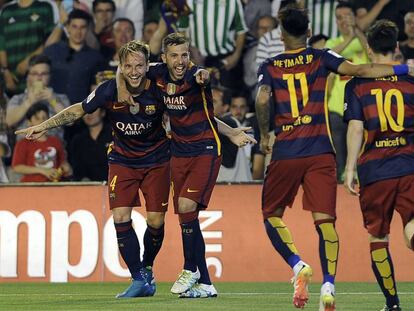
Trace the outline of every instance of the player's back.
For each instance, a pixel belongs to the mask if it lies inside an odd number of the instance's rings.
[[[383,78],[371,79],[354,78],[347,84],[346,89],[345,120],[351,120],[356,119],[364,122],[365,140],[361,156],[358,161],[358,172],[361,184],[365,185],[375,181],[414,174],[414,77],[408,76],[391,76]]]
[[[266,84],[271,86],[275,105],[275,114],[274,123],[276,138],[272,158],[280,160],[281,159],[298,158],[334,152],[327,123],[327,100],[326,95],[327,77],[331,71],[335,72],[344,59],[330,50],[321,50],[310,48],[284,52],[266,60],[259,70],[259,84]]]

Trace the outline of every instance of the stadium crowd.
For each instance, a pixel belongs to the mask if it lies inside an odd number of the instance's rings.
[[[0,100],[0,182],[35,181],[84,180],[99,181],[107,179],[106,149],[111,141],[111,131],[104,112],[98,111],[63,129],[52,129],[46,141],[27,145],[22,138],[13,134],[15,130],[33,123],[41,111],[52,116],[68,106],[81,101],[100,83],[113,77],[119,62],[117,52],[124,43],[137,38],[151,45],[151,61],[159,61],[161,39],[168,33],[176,30],[184,32],[191,38],[191,57],[193,62],[204,66],[211,71],[215,115],[230,126],[252,126],[250,134],[259,139],[254,103],[257,90],[257,69],[264,60],[284,50],[277,14],[280,9],[295,0],[232,0],[203,3],[199,1],[163,1],[81,0],[77,1],[3,0],[0,4],[0,63],[1,67]],[[400,49],[395,58],[409,64],[414,62],[414,5],[411,1],[395,0],[364,1],[298,0],[299,4],[309,9],[313,35],[307,44],[319,48],[327,47],[355,63],[369,62],[366,50],[365,30],[377,19],[386,18],[395,22],[399,28]],[[263,179],[268,157],[260,151],[259,144],[239,149],[222,136],[223,160],[218,179],[222,182],[246,182]],[[342,122],[344,88],[349,77],[331,74],[328,89],[331,131],[337,154],[338,183],[342,183],[346,156],[346,123]]]

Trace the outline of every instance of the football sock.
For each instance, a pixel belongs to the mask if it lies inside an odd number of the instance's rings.
[[[147,228],[144,235],[144,250],[142,266],[146,267],[150,266],[152,267],[155,259],[162,245],[164,237],[164,224],[159,228],[154,228],[147,224]]]
[[[301,260],[297,250],[295,246],[291,235],[288,229],[280,217],[271,217],[265,220],[265,225],[266,231],[271,242],[275,249],[292,268]]]
[[[198,218],[190,222],[181,224],[182,234],[182,238],[185,262],[184,263],[184,269],[194,272],[197,270],[196,250],[196,246],[198,238],[197,235],[197,230],[199,230],[199,223]]]
[[[337,266],[338,253],[339,249],[339,243],[338,236],[334,224],[335,220],[332,219],[326,220],[315,221],[315,226],[319,236],[319,251],[321,264],[322,268],[323,278],[323,283],[329,282],[334,284]]]
[[[139,242],[136,235],[134,228],[132,226],[132,219],[127,222],[121,223],[115,223],[115,227],[117,236],[118,246],[120,253],[130,272],[133,279],[136,280],[143,280],[140,270],[142,266],[140,259],[140,249]]]
[[[370,245],[372,268],[378,283],[386,299],[386,303],[389,308],[395,305],[399,305],[399,300],[398,296],[395,282],[393,265],[391,257],[388,248],[388,242],[372,242]]]
[[[205,244],[203,236],[199,226],[196,229],[197,239],[195,248],[196,250],[196,256],[197,264],[200,274],[199,284],[200,283],[210,285],[211,285],[211,282],[207,265],[205,255]]]

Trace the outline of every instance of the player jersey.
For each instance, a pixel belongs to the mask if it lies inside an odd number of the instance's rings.
[[[154,81],[162,93],[162,100],[169,114],[172,133],[171,150],[172,155],[180,157],[192,157],[206,154],[221,155],[221,146],[217,131],[217,124],[214,118],[214,111],[210,86],[205,87],[201,87],[196,83],[194,75],[199,67],[190,65],[190,67],[181,81],[173,81],[170,77],[166,64],[155,64],[150,66],[148,77]]]
[[[276,139],[273,147],[272,160],[299,158],[334,152],[328,125],[326,88],[327,77],[330,72],[337,72],[338,67],[345,59],[332,51],[327,49],[322,50],[310,48],[301,49],[284,52],[266,60],[261,65],[258,72],[258,80],[259,86],[264,85],[270,86],[274,100],[274,128]]]
[[[368,79],[354,78],[347,83],[345,91],[345,110],[344,121],[357,120],[363,121],[365,138],[357,165],[359,180],[362,186],[376,181],[414,174],[414,77],[408,76],[392,76],[384,78]]]
[[[82,102],[82,106],[85,112],[90,113],[94,111],[98,108],[104,108],[112,126],[113,136],[113,142],[110,146],[108,152],[108,162],[136,168],[148,167],[166,162],[170,157],[169,141],[167,138],[162,122],[162,118],[164,111],[164,106],[159,100],[158,90],[150,80],[147,80],[145,90],[138,96],[134,97],[134,101],[139,105],[136,107],[127,105],[123,105],[117,102],[117,96],[116,81],[113,79],[103,83]]]

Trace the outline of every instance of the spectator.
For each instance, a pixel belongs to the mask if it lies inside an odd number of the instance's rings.
[[[392,21],[396,24],[399,29],[399,36],[398,40],[402,40],[405,39],[404,31],[404,17],[406,13],[414,9],[414,1],[400,0],[361,0],[355,1],[357,21],[356,21],[359,28],[363,31],[367,30],[369,26],[373,24],[374,21],[381,19],[387,19]]]
[[[0,183],[8,183],[9,181],[6,171],[6,168],[3,159],[5,157],[9,157],[11,153],[10,148],[7,141],[7,135],[4,133],[0,133]]]
[[[115,15],[115,19],[120,18],[126,18],[130,19],[133,23],[136,31],[135,35],[135,39],[141,40],[144,20],[144,9],[143,0],[114,0],[116,8]],[[80,0],[91,9],[93,0]]]
[[[26,81],[26,89],[23,93],[13,96],[10,100],[7,106],[6,122],[9,127],[19,129],[27,127],[27,122],[25,116],[29,109],[38,102],[43,102],[47,107],[52,116],[69,106],[69,101],[66,95],[55,93],[53,89],[49,87],[50,77],[50,61],[47,56],[43,55],[32,56],[29,62],[29,69]],[[61,138],[63,138],[63,129],[54,129],[51,133],[53,135],[57,135]]]
[[[226,136],[219,134],[222,147],[222,151],[223,157],[222,162],[217,180],[217,182],[248,182],[252,180],[249,157],[246,156],[245,147],[239,148],[233,144],[231,142]],[[226,106],[223,102],[224,89],[218,85],[212,85],[213,96],[214,112],[217,117],[231,127],[236,127],[241,124],[236,118],[229,113],[225,114]],[[246,108],[247,110],[247,104],[245,101]]]
[[[308,45],[313,48],[317,49],[321,49],[325,48],[327,40],[330,38],[322,34],[318,34],[311,37],[308,41]]]
[[[103,71],[98,72],[96,76],[96,84],[102,83],[104,81],[114,78],[117,68],[119,64],[119,57],[118,52],[121,46],[134,39],[135,31],[134,25],[132,21],[126,18],[119,18],[114,21],[112,29],[115,49],[104,47],[102,48],[101,53],[104,57],[104,62]]]
[[[253,31],[255,39],[254,43],[249,46],[245,52],[243,56],[244,78],[244,82],[249,89],[250,96],[249,97],[249,103],[253,103],[256,95],[257,75],[258,64],[256,64],[256,57],[258,46],[258,39],[268,32],[277,27],[277,20],[273,17],[269,15],[264,15],[258,19]]]
[[[410,65],[414,65],[414,10],[407,13],[404,18],[405,28],[404,26],[404,31],[407,37],[407,40],[401,43],[400,46],[400,50],[406,62],[410,64]]]
[[[268,58],[272,57],[284,51],[284,45],[281,39],[281,35],[280,28],[276,26],[275,28],[261,36],[257,47],[256,58],[255,62],[257,67]]]
[[[87,127],[87,129],[76,135],[72,141],[71,148],[71,156],[70,161],[73,168],[73,175],[75,180],[80,181],[90,180],[91,181],[106,181],[108,174],[107,151],[111,141],[112,141],[112,135],[111,128],[104,124],[105,111],[101,109],[97,109],[96,111],[90,114],[87,114],[82,118]]]
[[[62,178],[71,175],[71,167],[67,162],[65,152],[61,141],[58,137],[45,134],[36,141],[30,141],[25,138],[17,142],[13,156],[12,167],[15,172],[23,175],[20,182],[39,182],[58,181]],[[27,111],[26,116],[29,126],[34,126],[39,124],[48,119],[49,114],[47,106],[41,103],[36,103]]]
[[[42,54],[44,47],[44,43],[53,29],[54,25],[54,19],[53,6],[50,2],[34,0],[19,0],[5,4],[0,13],[0,63],[6,84],[7,90],[14,94],[24,91],[25,84],[23,79],[28,69],[29,60],[33,55]]]
[[[271,5],[270,1],[256,0],[241,0],[244,4],[244,13],[246,25],[250,32],[253,37],[256,37],[255,32],[257,29],[257,23],[260,18],[266,15],[269,15],[271,11]]]
[[[116,9],[115,4],[113,0],[94,0],[92,5],[92,9],[95,23],[94,30],[95,35],[96,35],[101,47],[105,46],[110,48],[114,48],[114,42],[112,28],[112,24],[114,16]]]
[[[95,75],[102,65],[103,59],[99,52],[90,48],[85,43],[86,34],[91,18],[89,14],[81,10],[74,9],[69,15],[67,29],[69,38],[67,42],[61,41],[51,45],[45,49],[45,53],[51,60],[51,86],[57,92],[67,94],[71,104],[79,102],[88,96],[92,86],[95,82]]]
[[[242,79],[239,78],[243,76],[243,67],[241,61],[242,52],[245,41],[245,34],[248,30],[245,23],[243,9],[240,0],[230,0],[226,2],[218,1],[208,2],[212,4],[207,6],[202,2],[195,0],[187,0],[188,5],[192,11],[190,15],[182,17],[179,23],[180,29],[189,31],[192,43],[196,49],[204,59],[204,65],[208,67],[217,67],[220,71],[220,81],[223,86],[236,91],[244,88]]]
[[[144,24],[142,40],[142,41],[149,45],[149,43],[154,34],[157,30],[158,28],[158,24],[157,20],[149,20]]]
[[[341,36],[330,39],[326,42],[326,47],[331,49],[353,63],[357,64],[368,63],[368,58],[365,49],[367,45],[365,36],[355,24],[355,14],[352,6],[347,3],[339,3],[335,10],[336,22]],[[343,121],[344,105],[344,92],[346,84],[352,77],[331,74],[329,79],[328,96],[329,121],[333,142],[336,152],[337,178],[339,183],[343,183],[343,176],[347,154],[346,141],[347,124]]]

